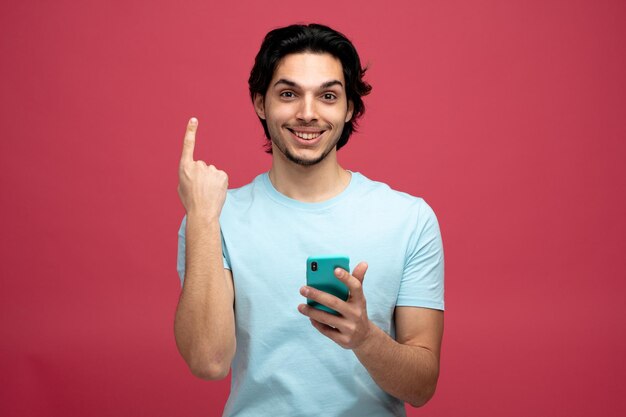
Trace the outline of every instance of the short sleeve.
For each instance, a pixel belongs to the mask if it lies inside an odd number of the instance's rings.
[[[178,234],[178,241],[177,264],[177,270],[181,284],[181,288],[183,286],[185,271],[185,236],[186,220],[186,216],[184,216],[179,229]]]
[[[420,199],[417,214],[417,223],[409,241],[404,270],[396,305],[432,308],[433,309],[444,310],[444,257],[442,241],[439,225],[435,213],[424,200]]]
[[[185,269],[185,261],[186,263],[185,254],[186,242],[185,238],[186,226],[186,216],[184,216],[179,229],[178,234],[178,241],[177,264],[177,270],[182,287],[184,283]],[[227,254],[226,250],[223,236],[221,236],[222,240],[222,246],[224,269],[231,269],[230,265],[227,259]]]

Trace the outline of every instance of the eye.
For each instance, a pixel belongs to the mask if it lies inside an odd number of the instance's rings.
[[[295,96],[295,94],[293,92],[289,91],[284,91],[280,93],[280,96],[286,98],[294,98]]]
[[[324,100],[331,101],[336,100],[337,98],[337,96],[333,93],[324,93],[323,96]]]

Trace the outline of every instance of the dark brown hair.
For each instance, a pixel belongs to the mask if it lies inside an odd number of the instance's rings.
[[[363,115],[365,108],[362,97],[370,93],[372,87],[362,79],[367,69],[362,67],[357,51],[351,42],[342,34],[326,26],[318,24],[309,24],[307,25],[293,25],[272,30],[266,35],[256,58],[248,80],[250,95],[253,102],[256,94],[265,96],[277,65],[282,58],[289,54],[306,52],[319,53],[328,53],[340,60],[343,69],[347,99],[353,103],[354,108],[351,120],[345,124],[336,149],[343,147],[356,129],[358,119]],[[268,141],[266,145],[267,152],[271,154],[271,140],[266,121],[260,118]]]

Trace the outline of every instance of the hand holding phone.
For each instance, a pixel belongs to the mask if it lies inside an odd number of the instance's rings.
[[[306,273],[307,285],[336,296],[346,302],[349,296],[349,290],[347,286],[335,276],[334,269],[341,268],[349,272],[350,270],[349,261],[349,257],[345,255],[319,255],[317,256],[310,256],[307,260],[307,271]],[[333,314],[338,315],[339,313],[313,300],[307,299],[307,304],[313,307]]]

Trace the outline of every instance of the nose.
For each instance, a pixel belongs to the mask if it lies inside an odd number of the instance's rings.
[[[298,120],[300,120],[306,123],[309,123],[317,120],[317,112],[316,107],[315,98],[306,94],[300,102],[296,116]]]

